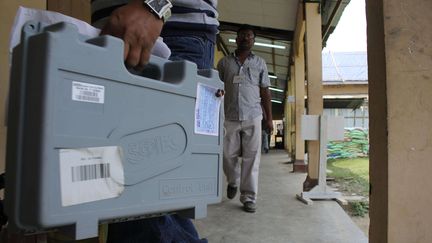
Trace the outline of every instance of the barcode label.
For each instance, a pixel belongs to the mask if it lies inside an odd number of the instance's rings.
[[[80,82],[73,81],[72,84],[72,100],[86,102],[103,104],[104,102],[104,95],[105,87],[103,86],[91,84]]]
[[[94,97],[98,98],[98,94],[97,92],[87,91],[83,91],[80,93],[84,96],[90,97]]]
[[[76,95],[75,97],[81,101],[87,101],[96,103],[100,103],[100,99],[97,97],[93,97],[82,95]]]
[[[68,206],[112,198],[119,197],[124,189],[124,173],[121,148],[116,146],[106,146],[104,147],[93,147],[69,149],[59,149],[61,196],[62,206]]]
[[[83,165],[71,168],[71,173],[72,182],[77,182],[93,180],[107,178],[111,177],[110,176],[110,164],[93,164],[91,165]]]

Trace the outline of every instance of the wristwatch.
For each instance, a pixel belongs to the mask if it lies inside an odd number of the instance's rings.
[[[150,12],[152,12],[157,18],[161,19],[165,22],[171,15],[171,9],[172,5],[170,1],[168,0],[143,0],[143,4],[147,7],[149,8]]]

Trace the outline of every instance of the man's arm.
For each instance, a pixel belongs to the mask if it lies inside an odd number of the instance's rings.
[[[219,60],[219,61],[217,65],[217,69],[219,74],[219,78],[224,82],[224,78],[223,80],[224,74],[224,70],[223,59]]]
[[[163,21],[150,12],[150,10],[144,6],[142,0],[132,0],[127,4],[115,10],[111,15],[107,24],[102,28],[101,35],[106,34],[115,36],[124,40],[124,58],[128,67],[133,67],[139,69],[143,68],[144,65],[148,63],[153,46],[160,34],[163,25]]]
[[[269,86],[271,85],[270,80],[268,76],[268,71],[267,66],[264,59],[261,58],[262,66],[261,78],[260,85],[260,94],[262,106],[263,106],[266,117],[266,124],[268,128],[270,133],[273,131],[272,107],[271,102],[271,95],[270,91],[268,87]]]
[[[273,129],[273,124],[271,102],[271,97],[270,90],[267,88],[269,87],[260,87],[260,94],[262,106],[264,109],[265,114],[266,118],[266,124],[268,128],[272,133]]]

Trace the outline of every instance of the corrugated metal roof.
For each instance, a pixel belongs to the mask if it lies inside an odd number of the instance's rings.
[[[367,53],[365,52],[327,52],[322,54],[323,80],[323,82],[363,82],[361,83],[367,82],[368,78]]]

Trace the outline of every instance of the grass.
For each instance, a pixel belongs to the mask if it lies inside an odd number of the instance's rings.
[[[369,159],[367,158],[354,158],[356,159],[350,159],[336,160],[329,162],[333,166],[333,170],[334,168],[340,172],[342,171],[337,169],[341,169],[348,169],[351,173],[364,179],[368,181],[369,179]],[[342,176],[344,176],[345,177],[343,173]]]
[[[350,203],[351,207],[350,211],[351,215],[360,217],[364,217],[369,211],[369,203],[365,201],[359,201],[357,202],[352,202]]]
[[[339,191],[346,195],[353,195],[362,196],[366,198],[366,200],[361,201],[357,202],[351,202],[350,205],[351,206],[350,211],[351,215],[356,216],[362,217],[368,213],[369,205],[367,198],[368,198],[369,194],[369,158],[356,158],[354,159],[347,159],[329,160],[327,164],[327,168],[329,171],[326,175],[330,178],[334,178],[334,186],[336,185]]]

